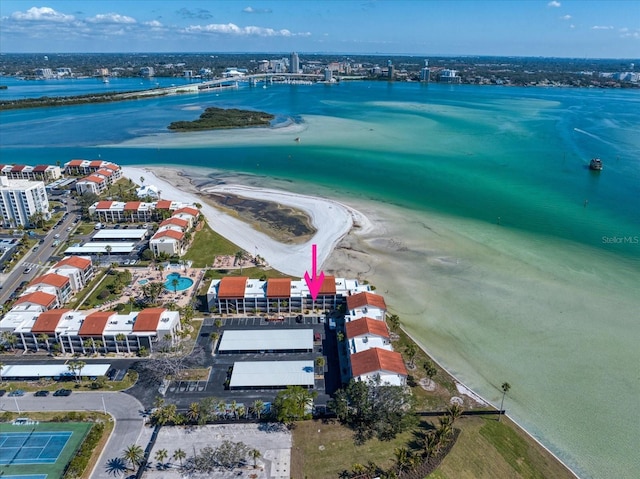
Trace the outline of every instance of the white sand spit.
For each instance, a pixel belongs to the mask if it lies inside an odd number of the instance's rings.
[[[312,244],[317,244],[318,268],[320,269],[339,241],[356,225],[363,231],[371,230],[371,223],[361,212],[336,201],[270,189],[258,188],[239,185],[221,185],[203,188],[202,193],[224,193],[278,203],[296,208],[308,214],[317,232],[308,242],[296,245],[283,244],[254,229],[248,224],[204,203],[198,196],[182,190],[155,175],[152,169],[146,168],[124,167],[123,174],[138,184],[140,177],[145,177],[145,184],[153,184],[161,191],[163,199],[197,203],[202,204],[202,211],[212,229],[250,253],[260,255],[274,268],[286,274],[301,277],[310,269]]]

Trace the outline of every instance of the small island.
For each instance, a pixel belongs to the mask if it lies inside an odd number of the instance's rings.
[[[184,131],[194,131],[231,128],[240,128],[260,126],[268,126],[275,116],[266,112],[232,109],[225,109],[214,107],[208,107],[201,115],[199,119],[192,121],[179,121],[173,122],[167,127],[171,130]]]

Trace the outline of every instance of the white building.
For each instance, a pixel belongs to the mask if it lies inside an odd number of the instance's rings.
[[[34,215],[38,214],[42,214],[42,220],[48,220],[52,217],[49,208],[49,202],[44,183],[41,181],[17,180],[11,180],[4,176],[0,176],[0,224],[7,227],[28,226],[33,226]]]

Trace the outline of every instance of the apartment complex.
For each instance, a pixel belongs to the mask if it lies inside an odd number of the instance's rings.
[[[110,186],[122,178],[122,171],[120,166],[113,163],[101,160],[91,160],[75,159],[65,163],[64,168],[65,174],[77,176],[87,175],[76,182],[76,190],[79,194],[83,194],[87,191],[98,195],[104,192]]]
[[[63,353],[77,354],[108,353],[137,353],[143,348],[152,353],[161,344],[171,346],[176,343],[181,328],[179,312],[167,310],[163,308],[148,308],[141,311],[121,314],[111,311],[85,312],[58,308],[44,311],[36,307],[11,309],[0,322],[0,333],[8,333],[15,337],[15,347],[27,351],[50,350],[54,348]]]
[[[0,176],[6,176],[10,179],[21,179],[35,181],[41,181],[48,183],[61,178],[61,167],[54,165],[38,165],[34,166],[28,165],[6,165],[0,164]]]
[[[32,181],[24,179],[10,179],[6,176],[0,176],[0,224],[5,227],[32,226],[39,220],[48,220],[52,217],[49,208],[49,202],[44,183],[43,181]]]

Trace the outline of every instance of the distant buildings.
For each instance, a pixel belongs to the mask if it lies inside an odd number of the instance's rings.
[[[40,181],[33,181],[21,179],[10,179],[5,176],[0,176],[0,224],[6,227],[11,227],[24,226],[22,227],[34,226],[37,221],[41,220],[45,221],[51,219],[51,214],[49,210],[49,202],[45,187],[44,182]]]
[[[290,67],[289,69],[291,73],[299,73],[300,69],[299,58],[298,54],[294,52],[292,52],[290,56],[290,60],[289,61]]]
[[[61,169],[59,166],[51,165],[38,165],[34,166],[28,165],[4,165],[0,164],[0,175],[6,176],[10,179],[22,179],[34,181],[42,181],[47,183],[61,178]]]
[[[444,69],[440,71],[438,82],[442,83],[457,84],[461,83],[461,77],[457,76],[457,71],[449,69]]]
[[[155,71],[153,67],[152,67],[147,66],[145,67],[140,68],[139,72],[140,76],[145,77],[147,78],[152,77],[155,75]]]
[[[425,60],[425,65],[420,71],[420,77],[419,75],[420,82],[422,82],[426,83],[430,82],[430,69],[428,66],[428,60]]]

